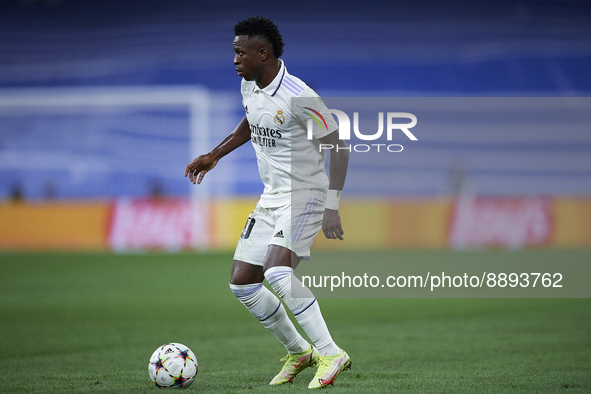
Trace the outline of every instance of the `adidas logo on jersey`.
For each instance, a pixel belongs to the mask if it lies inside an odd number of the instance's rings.
[[[284,238],[283,231],[281,230],[275,234],[274,237]]]

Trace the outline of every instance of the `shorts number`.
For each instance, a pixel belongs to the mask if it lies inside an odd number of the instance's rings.
[[[246,239],[248,239],[251,233],[253,227],[255,223],[256,222],[254,218],[250,217],[247,220],[243,230],[241,234],[241,238]]]

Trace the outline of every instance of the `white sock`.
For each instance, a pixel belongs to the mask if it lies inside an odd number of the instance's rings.
[[[289,318],[280,300],[270,291],[260,283],[259,284],[239,285],[230,284],[231,290],[238,299],[251,313],[256,318],[283,344],[289,353],[297,353],[308,349],[309,345],[307,341],[300,335]]]
[[[340,350],[333,340],[329,332],[317,302],[312,293],[306,288],[310,298],[292,298],[291,293],[292,286],[304,287],[301,281],[294,275],[291,267],[280,266],[268,269],[264,275],[268,282],[276,293],[280,296],[291,311],[300,325],[314,344],[321,355],[326,355],[330,356],[338,354]]]

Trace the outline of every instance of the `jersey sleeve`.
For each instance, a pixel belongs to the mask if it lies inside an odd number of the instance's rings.
[[[316,140],[330,134],[338,129],[338,125],[331,113],[329,113],[326,106],[318,94],[308,87],[295,99],[295,104],[293,107],[293,115],[297,123],[302,127],[307,130],[309,123],[312,127],[312,135]]]

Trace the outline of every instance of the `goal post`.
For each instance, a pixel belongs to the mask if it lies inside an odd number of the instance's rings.
[[[182,177],[184,167],[178,168],[180,163],[186,164],[209,148],[210,130],[210,92],[201,86],[139,86],[133,87],[16,88],[12,89],[0,89],[0,129],[7,130],[6,139],[22,139],[18,130],[10,130],[14,124],[33,122],[30,140],[35,146],[29,149],[25,142],[21,142],[18,148],[0,150],[0,171],[26,174],[41,166],[43,162],[29,163],[29,158],[35,158],[39,151],[47,157],[58,157],[60,163],[50,164],[57,171],[73,171],[68,157],[58,150],[34,144],[35,136],[50,138],[46,133],[55,133],[57,139],[71,140],[76,134],[75,129],[67,133],[59,128],[71,126],[80,120],[90,117],[104,122],[105,117],[114,116],[110,127],[118,128],[116,121],[123,119],[126,127],[134,128],[131,133],[124,129],[119,135],[128,133],[121,138],[127,138],[129,145],[116,146],[118,140],[114,138],[111,148],[120,152],[115,158],[116,164],[105,163],[104,167],[120,165],[127,178],[143,176],[141,166],[134,158],[142,148],[141,143],[135,152],[135,143],[148,136],[152,156],[157,156],[158,148],[154,142],[160,138],[165,141],[163,155],[176,154],[174,167],[165,168],[157,163],[153,166],[168,179]],[[207,249],[211,244],[209,207],[211,194],[207,182],[196,187],[192,185],[184,198],[188,203],[191,216],[190,245],[180,245],[181,248],[189,247],[199,249]],[[184,138],[166,138],[166,111],[186,112],[187,119],[176,123],[188,125]],[[144,120],[141,125],[131,126],[134,121],[147,113],[154,119],[164,113],[160,118],[164,120],[150,129],[150,119]],[[66,199],[97,198],[91,195],[80,195],[70,192]],[[87,172],[97,170],[91,166],[97,161],[79,165]],[[105,126],[103,140],[113,138]],[[69,146],[72,157],[84,158]],[[53,123],[44,130],[46,118],[51,117]],[[127,198],[114,191],[115,199]],[[54,140],[51,146],[56,147],[59,143]],[[144,125],[149,129],[142,135]],[[8,137],[8,131],[16,138]]]

